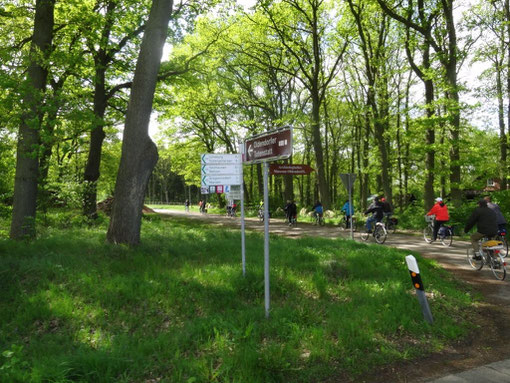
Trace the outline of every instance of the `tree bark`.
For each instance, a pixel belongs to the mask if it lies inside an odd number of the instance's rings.
[[[498,118],[500,133],[500,167],[501,189],[506,191],[507,187],[507,140],[505,123],[504,118],[504,109],[503,92],[502,73],[501,66],[498,59],[495,66],[496,74],[497,97],[498,99]]]
[[[148,132],[152,105],[163,48],[167,34],[168,25],[172,12],[173,0],[153,0],[146,31],[143,37],[135,72],[130,100],[127,112],[123,139],[121,160],[115,188],[113,208],[107,236],[107,240],[112,243],[122,243],[132,245],[138,244],[140,240],[141,223],[143,202],[148,180],[158,159],[157,147],[150,138]]]
[[[48,72],[45,61],[49,56],[53,37],[54,15],[54,0],[37,0],[32,41],[30,49],[30,58],[23,104],[26,112],[21,116],[17,149],[17,157],[13,207],[10,235],[11,239],[21,239],[27,237],[34,237],[36,233],[35,226],[39,163],[38,154],[40,142],[40,130],[43,114],[41,110],[42,100],[46,87]]]

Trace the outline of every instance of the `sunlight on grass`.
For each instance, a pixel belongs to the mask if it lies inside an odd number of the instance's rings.
[[[104,239],[105,225],[47,230],[34,244],[0,240],[0,271],[0,288],[4,298],[0,302],[0,352],[13,349],[18,355],[16,364],[4,356],[0,357],[0,378],[18,376],[18,381],[37,382],[49,381],[60,382],[77,381],[96,382],[169,381],[305,382],[332,379],[353,379],[391,362],[410,359],[443,348],[452,340],[466,334],[471,326],[473,295],[433,262],[419,258],[420,266],[428,291],[432,292],[431,303],[436,323],[432,326],[425,324],[412,287],[402,251],[341,240],[315,238],[293,239],[271,237],[271,319],[264,319],[263,241],[259,233],[247,233],[247,274],[241,275],[240,232],[210,227],[201,223],[147,216],[143,224],[142,244],[136,248],[108,245]]]

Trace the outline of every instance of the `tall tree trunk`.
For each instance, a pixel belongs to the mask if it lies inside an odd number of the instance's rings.
[[[148,130],[153,100],[163,47],[167,36],[168,25],[172,12],[173,0],[153,0],[146,31],[143,37],[134,77],[130,101],[128,106],[122,148],[122,152],[115,190],[113,208],[107,238],[109,242],[135,245],[139,243],[143,202],[148,180],[152,171],[158,160],[158,155],[156,146],[149,137]]]
[[[21,118],[18,140],[16,170],[13,207],[10,235],[11,239],[19,239],[36,236],[35,225],[38,179],[38,147],[40,143],[40,130],[43,114],[41,110],[42,100],[46,87],[48,71],[45,62],[49,55],[53,37],[54,15],[54,0],[37,0],[32,40],[30,50],[30,58],[27,76],[27,85],[23,100],[24,113]]]
[[[105,17],[105,24],[101,32],[101,37],[100,46],[97,50],[91,49],[94,54],[94,95],[93,104],[94,120],[92,124],[91,135],[87,160],[84,176],[83,214],[87,217],[93,219],[97,218],[97,184],[100,174],[100,169],[102,150],[102,145],[105,137],[104,128],[104,118],[107,105],[106,84],[106,71],[113,58],[107,52],[107,47],[109,43],[112,29],[114,25],[114,11],[118,4],[116,1],[109,1],[107,5]]]
[[[284,188],[284,200],[294,200],[293,178],[293,176],[291,175],[285,175],[283,176]],[[289,159],[284,161],[284,163],[288,164],[292,163],[292,157]]]
[[[311,125],[312,133],[312,142],[315,154],[317,171],[318,185],[321,201],[325,208],[330,208],[330,196],[329,189],[326,178],[326,172],[324,164],[324,160],[321,136],[320,127],[320,102],[317,91],[317,95],[312,95],[312,121]]]
[[[448,37],[448,56],[446,62],[443,63],[446,73],[446,78],[448,82],[448,99],[451,101],[449,109],[451,126],[450,128],[451,140],[450,163],[450,189],[452,202],[455,207],[460,207],[462,202],[461,179],[460,150],[460,108],[457,75],[458,68],[457,67],[457,39],[453,13],[453,0],[443,0],[443,9],[446,25]]]
[[[107,102],[105,84],[105,67],[102,63],[98,63],[96,70],[94,100],[94,121],[92,127],[88,156],[84,174],[84,182],[85,186],[83,200],[83,211],[85,216],[92,219],[97,218],[97,184],[100,174],[100,170],[102,146],[105,137],[104,128],[104,118]]]
[[[496,68],[496,83],[497,87],[498,109],[498,118],[500,133],[500,167],[501,189],[506,191],[507,187],[507,140],[505,123],[504,118],[503,86],[501,77],[502,73],[501,66],[498,61]]]
[[[365,114],[365,134],[362,135],[363,143],[362,166],[362,171],[363,185],[361,189],[361,202],[362,210],[366,210],[367,206],[367,200],[369,196],[369,174],[368,170],[369,168],[370,144],[369,140],[370,124],[370,117],[368,111]]]
[[[507,82],[506,86],[507,102],[507,137],[510,137],[510,44],[507,43],[507,59],[506,74]],[[504,6],[505,10],[506,32],[506,40],[510,39],[510,0],[505,0]],[[509,168],[504,169],[507,175],[510,171]],[[506,143],[508,149],[508,140]]]

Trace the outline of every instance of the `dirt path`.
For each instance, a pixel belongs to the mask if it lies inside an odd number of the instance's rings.
[[[430,355],[420,360],[386,366],[372,376],[366,377],[365,382],[422,382],[449,374],[465,370],[501,360],[510,358],[510,297],[510,274],[505,281],[496,281],[489,268],[485,267],[480,271],[473,270],[468,264],[466,258],[466,249],[470,246],[468,242],[458,242],[454,236],[454,244],[449,249],[438,243],[426,244],[421,236],[398,234],[389,235],[385,245],[419,252],[425,257],[434,259],[455,276],[470,285],[472,289],[481,293],[486,300],[477,308],[481,327],[474,332],[467,339],[452,345],[444,351]],[[317,236],[329,238],[350,237],[350,233],[335,226],[320,227],[304,223],[298,223],[297,227],[289,228],[280,217],[270,220],[270,233],[288,237]],[[206,221],[216,225],[240,227],[240,219],[214,215],[208,215],[156,209],[157,213]],[[254,218],[247,218],[245,222],[246,230],[264,231],[263,223]],[[354,239],[360,241],[359,234],[354,233]],[[373,237],[368,240],[373,243]]]

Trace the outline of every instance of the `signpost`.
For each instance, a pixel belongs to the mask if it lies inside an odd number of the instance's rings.
[[[269,170],[271,175],[307,175],[316,170],[305,164],[271,164]]]
[[[245,163],[255,163],[264,162],[264,168],[263,176],[264,186],[264,258],[264,284],[265,306],[265,315],[268,319],[270,310],[270,301],[269,242],[269,218],[268,176],[269,170],[268,161],[289,158],[292,154],[292,128],[287,128],[261,134],[250,138],[245,141],[245,148],[244,159]]]
[[[349,199],[349,203],[351,211],[349,213],[353,212],[352,195],[352,190],[356,176],[356,175],[352,173],[348,173],[346,174],[340,174],[340,177],[342,181],[348,192]],[[351,213],[350,232],[351,236],[351,240],[354,240],[352,215]]]
[[[254,163],[289,158],[292,153],[292,128],[287,128],[261,134],[247,139],[245,143],[245,163]]]

